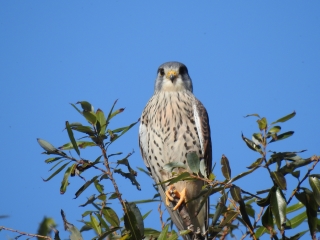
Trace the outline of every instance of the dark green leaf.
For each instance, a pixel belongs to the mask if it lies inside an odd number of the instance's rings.
[[[76,103],[78,104],[80,103],[82,108],[84,112],[88,112],[93,111],[93,107],[89,102],[85,101],[80,101]]]
[[[90,136],[94,136],[94,132],[92,128],[89,126],[71,126],[71,130],[72,129],[76,131],[88,134]]]
[[[259,239],[263,234],[268,233],[270,232],[264,227],[262,226],[260,227],[256,230],[255,235],[256,239]]]
[[[280,189],[281,188],[273,188],[271,191],[270,201],[270,205],[272,213],[275,218],[275,221],[279,230],[282,230],[282,227],[286,220],[286,201]]]
[[[242,138],[243,140],[246,144],[251,150],[256,151],[262,154],[261,146],[259,145],[258,145],[252,141],[245,137],[244,136],[242,133]]]
[[[131,205],[130,206],[131,211],[132,211],[135,216],[137,222],[137,226],[140,231],[140,232],[143,237],[144,233],[144,225],[143,218],[139,209],[135,203],[131,202],[127,204]]]
[[[49,181],[51,179],[65,168],[71,161],[67,162],[69,163],[66,163],[63,165],[57,170],[49,177],[47,179],[43,179],[43,181]]]
[[[101,235],[98,239],[98,240],[102,240],[106,239],[106,237],[116,231],[121,229],[121,227],[115,227],[111,229],[101,234]]]
[[[215,226],[219,218],[223,212],[226,208],[226,207],[225,203],[226,204],[227,195],[223,190],[222,195],[219,199],[219,202],[217,203],[214,215],[212,218],[212,224],[210,225]]]
[[[239,202],[242,200],[241,193],[241,189],[238,187],[234,185],[230,188],[230,192],[232,197],[234,201]]]
[[[305,231],[300,232],[289,238],[289,240],[297,240],[301,239],[302,236],[307,232],[309,231],[307,230]]]
[[[295,110],[294,112],[281,118],[276,121],[270,124],[272,125],[279,122],[285,122],[292,118],[296,115],[296,114]]]
[[[116,213],[112,208],[106,207],[102,209],[102,213],[105,219],[110,223],[112,227],[118,227],[120,225],[120,221]]]
[[[249,218],[246,208],[246,206],[243,200],[241,200],[240,199],[239,204],[240,211],[242,218],[246,224],[246,226],[252,230],[253,232],[253,227]]]
[[[172,172],[174,168],[184,168],[185,170],[186,166],[186,165],[181,162],[170,162],[168,163],[163,166],[163,170],[170,173]],[[146,174],[150,175],[149,174],[149,173],[144,170]],[[138,168],[140,171],[142,170]]]
[[[198,155],[197,156],[196,152],[189,152],[187,155],[187,162],[190,169],[193,173],[198,174],[200,169],[200,161]]]
[[[257,160],[248,167],[246,168],[250,169],[255,168],[259,166],[261,166],[259,165],[263,162],[263,158],[258,158]]]
[[[271,176],[275,182],[282,190],[286,190],[287,186],[286,180],[282,173],[280,172],[271,172]]]
[[[79,205],[79,207],[84,207],[88,205],[89,204],[95,203],[94,202],[96,199],[95,194],[94,194],[90,196],[84,204]],[[85,213],[84,212],[83,217],[87,215],[84,215],[87,213]]]
[[[66,171],[64,175],[64,177],[61,184],[60,190],[60,194],[64,194],[66,191],[68,184],[69,184],[68,180],[70,175],[74,170],[76,168],[77,164],[73,164],[73,165],[69,167]]]
[[[226,159],[228,158],[224,156],[226,155],[222,155],[221,162],[221,166],[222,166],[221,168],[223,176],[228,180],[230,180],[231,176],[231,170],[228,159]]]
[[[62,158],[63,157],[52,157],[54,158],[49,158],[45,160],[45,163],[51,163],[58,160]]]
[[[298,180],[300,176],[300,170],[296,170],[298,171],[294,171],[291,173],[293,177],[297,178]]]
[[[294,131],[290,131],[286,132],[277,136],[277,137],[272,139],[269,143],[285,139],[293,135],[294,133]]]
[[[273,229],[273,224],[274,226],[273,220],[273,216],[272,211],[269,205],[265,211],[262,217],[262,225],[267,229],[270,231],[274,230]]]
[[[263,118],[257,120],[259,128],[261,131],[267,128],[267,120],[264,116]]]
[[[73,134],[72,129],[71,129],[68,121],[66,121],[66,127],[70,141],[71,141],[73,147],[79,156],[80,156],[80,152],[78,146],[76,142]]]
[[[106,125],[107,123],[106,118],[102,110],[98,109],[96,112],[97,119],[98,123],[99,121],[100,127],[99,135],[104,135],[106,131]]]
[[[80,196],[83,191],[84,193],[84,190],[88,188],[94,181],[95,183],[95,180],[100,176],[96,176],[94,177],[89,181],[86,182],[75,194],[75,199]]]
[[[258,145],[262,143],[263,139],[262,141],[262,134],[260,133],[254,133],[252,136],[252,141],[256,144]]]
[[[257,205],[261,207],[265,207],[269,205],[270,203],[270,201],[271,191],[270,191],[267,196],[266,198],[261,199],[257,200]]]
[[[261,117],[257,114],[249,114],[243,117],[247,118],[246,117],[254,116],[259,118]]]
[[[126,230],[129,230],[131,234],[133,240],[134,239],[142,239],[142,236],[140,231],[137,225],[137,221],[135,216],[131,209],[129,204],[127,203],[129,202],[125,202],[124,206],[125,208],[124,222]]]
[[[319,207],[320,205],[320,181],[317,177],[311,176],[309,176],[309,183],[313,191],[314,198],[316,202],[318,205]]]

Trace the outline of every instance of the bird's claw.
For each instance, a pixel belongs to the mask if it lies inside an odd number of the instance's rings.
[[[185,188],[180,192],[178,192],[172,185],[166,190],[165,195],[166,193],[166,205],[168,206],[170,205],[170,201],[173,202],[174,202],[174,198],[178,198],[179,200],[176,204],[174,208],[173,207],[173,211],[177,210],[182,204],[186,202],[186,188]]]

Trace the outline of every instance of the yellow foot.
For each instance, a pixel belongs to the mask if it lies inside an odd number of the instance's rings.
[[[173,211],[174,211],[180,207],[182,203],[186,202],[186,188],[185,188],[179,193],[177,190],[175,193],[177,196],[178,194],[180,198],[178,202],[173,209]]]
[[[166,205],[168,206],[170,205],[170,201],[173,202],[174,200],[175,199],[171,196],[174,195],[174,197],[179,198],[179,201],[178,201],[173,209],[173,211],[178,209],[181,205],[182,203],[186,202],[186,188],[185,188],[179,193],[172,185],[170,186],[169,186],[165,193],[166,195]]]

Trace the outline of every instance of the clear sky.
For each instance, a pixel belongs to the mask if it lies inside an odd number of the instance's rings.
[[[268,118],[270,122],[295,110],[298,114],[292,120],[282,125],[284,131],[295,130],[293,137],[270,146],[270,150],[294,151],[308,149],[300,156],[307,157],[319,153],[320,77],[320,1],[100,1],[0,1],[0,70],[1,134],[0,215],[9,215],[9,218],[0,219],[0,225],[32,233],[37,231],[38,224],[44,216],[53,217],[59,225],[61,236],[66,238],[59,210],[63,208],[69,221],[80,227],[81,214],[85,209],[79,207],[93,191],[93,187],[74,200],[74,192],[84,183],[80,178],[73,178],[65,195],[58,194],[63,174],[45,183],[40,177],[49,177],[51,165],[43,163],[47,156],[39,154],[43,151],[35,140],[39,137],[45,139],[58,147],[69,141],[67,134],[63,129],[66,120],[86,123],[69,103],[85,100],[91,102],[94,106],[108,112],[113,102],[118,99],[118,107],[125,107],[125,111],[111,124],[113,128],[127,125],[137,120],[153,91],[157,67],[164,62],[175,60],[186,64],[193,82],[195,95],[205,104],[210,117],[213,151],[213,162],[217,162],[215,173],[220,180],[220,158],[223,153],[229,158],[233,176],[245,171],[247,167],[258,158],[257,154],[247,148],[241,139],[241,131],[249,138],[256,129],[256,118],[243,118],[246,114],[257,113]],[[128,201],[151,198],[155,195],[151,179],[139,171],[137,178],[143,191],[138,192],[128,180],[120,180],[120,189]],[[136,151],[129,161],[132,167],[144,167],[138,145],[138,124],[109,151],[127,153]],[[262,180],[265,170],[261,169],[246,180],[236,182],[245,189],[253,191],[257,189],[270,187],[272,182]],[[143,214],[153,209],[146,222],[146,227],[160,228],[156,204],[139,205]],[[82,154],[93,161],[100,153],[96,150],[86,150]],[[1,231],[0,238],[15,237],[14,233]],[[216,204],[218,196],[213,195],[210,202]],[[85,234],[87,240],[95,235],[91,232]],[[297,180],[289,178],[294,187]],[[305,224],[300,230],[308,228]]]

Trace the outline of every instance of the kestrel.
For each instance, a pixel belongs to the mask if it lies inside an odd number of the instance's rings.
[[[139,131],[139,141],[141,153],[145,164],[155,182],[159,183],[171,178],[173,174],[164,170],[163,166],[171,162],[180,162],[187,165],[187,154],[195,151],[201,161],[204,161],[206,168],[206,173],[209,174],[211,170],[212,159],[210,129],[207,111],[200,101],[193,94],[193,85],[186,66],[178,62],[168,62],[163,64],[158,68],[154,94],[147,104],[142,113]],[[172,220],[179,230],[184,230],[191,229],[194,233],[184,236],[185,239],[207,239],[206,233],[208,222],[209,199],[197,214],[196,212],[202,199],[188,202],[187,201],[199,195],[204,183],[201,179],[194,181],[180,181],[169,186],[165,184],[157,185],[162,199],[165,203]],[[192,173],[188,165],[186,169],[180,168],[174,170],[179,173],[185,171]]]

